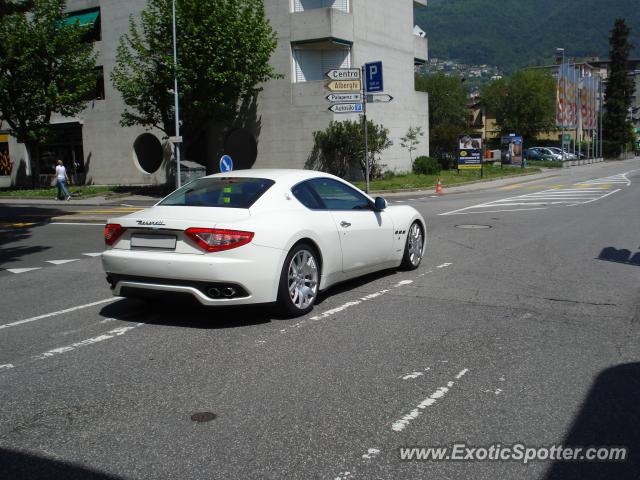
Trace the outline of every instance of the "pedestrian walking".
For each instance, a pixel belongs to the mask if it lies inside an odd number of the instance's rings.
[[[57,186],[57,200],[70,200],[71,195],[66,187],[66,183],[69,183],[69,179],[66,172],[66,169],[63,164],[63,160],[57,160],[56,172]]]

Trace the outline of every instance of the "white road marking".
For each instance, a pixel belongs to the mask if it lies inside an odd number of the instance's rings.
[[[49,260],[45,262],[50,263],[56,265],[60,265],[77,261],[80,259],[68,259],[64,260]]]
[[[396,288],[411,284],[414,282],[411,280],[404,280],[397,283],[398,284],[393,285],[393,288]]]
[[[14,368],[14,365],[12,364],[4,364],[0,365],[0,370],[6,369],[10,369]]]
[[[381,450],[373,448],[369,448],[367,451],[367,453],[362,455],[362,458],[365,459],[371,459],[379,455]]]
[[[94,253],[84,253],[81,255],[92,257],[98,257],[102,255],[102,252],[96,252]]]
[[[538,192],[500,199],[471,206],[439,214],[440,215],[457,215],[473,213],[492,213],[544,209],[554,206],[572,206],[588,204],[618,192],[622,189],[608,191],[612,185],[632,185],[627,176],[630,172],[626,173],[575,183],[572,188],[557,189],[553,188]],[[534,208],[501,209],[506,206],[513,207],[520,207],[539,206]],[[491,210],[483,210],[486,208],[494,208]]]
[[[414,420],[423,414],[424,410],[428,407],[434,405],[437,401],[445,396],[456,383],[450,380],[446,385],[447,386],[440,387],[428,397],[417,405],[415,408],[398,420],[392,423],[391,429],[397,432],[401,432]],[[462,378],[469,370],[465,368],[457,374],[455,378],[458,379]]]
[[[119,299],[118,297],[114,297],[86,304],[73,307],[62,310],[41,315],[17,321],[2,325],[0,325],[0,330],[7,328],[13,327],[19,325],[29,323],[47,318],[61,315],[75,311],[103,304],[112,302]]]
[[[423,372],[416,371],[409,374],[407,374],[401,377],[403,380],[414,379],[424,375]]]
[[[43,267],[37,267],[33,268],[24,268],[6,269],[6,271],[16,274],[19,274],[37,270],[41,269]]]
[[[91,338],[65,346],[53,349],[34,357],[34,359],[39,360],[45,359],[57,355],[65,353],[87,346],[107,340],[123,335],[129,331],[143,325],[143,323],[139,323],[134,326],[128,327],[119,327],[96,337]]]
[[[451,263],[444,263],[436,267],[438,269],[446,268],[447,267],[453,264]]]

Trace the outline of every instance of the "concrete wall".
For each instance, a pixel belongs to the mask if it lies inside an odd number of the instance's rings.
[[[428,155],[428,96],[414,89],[414,67],[413,2],[409,0],[396,1],[391,7],[386,0],[352,0],[350,12],[353,23],[352,67],[358,67],[369,61],[383,61],[385,92],[393,96],[395,100],[388,104],[369,104],[368,118],[388,128],[394,145],[383,154],[382,161],[390,170],[405,171],[411,168],[408,150],[400,148],[400,138],[406,134],[410,126],[421,126],[425,134],[413,155]],[[265,0],[266,11],[274,28],[278,34],[278,48],[271,60],[277,71],[285,75],[284,79],[268,82],[259,98],[258,111],[262,127],[259,138],[257,167],[272,167],[287,166],[297,168],[303,167],[312,149],[314,131],[324,129],[331,120],[358,120],[358,114],[334,114],[328,111],[329,104],[324,97],[329,93],[324,87],[324,81],[292,83],[293,63],[291,49],[291,24],[296,20],[289,18],[306,13],[290,14],[290,0]],[[296,41],[301,33],[294,22]],[[307,41],[314,39],[314,31],[310,30]]]

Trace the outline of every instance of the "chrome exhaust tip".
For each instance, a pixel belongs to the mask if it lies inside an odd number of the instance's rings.
[[[236,293],[236,291],[234,288],[230,287],[226,287],[222,290],[222,294],[227,298],[233,297]]]
[[[207,291],[208,296],[212,298],[219,298],[221,293],[219,288],[215,287],[211,287],[213,288],[209,288]]]

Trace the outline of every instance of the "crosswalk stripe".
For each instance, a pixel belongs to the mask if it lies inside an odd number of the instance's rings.
[[[83,253],[83,255],[91,257],[98,257],[102,255],[102,252],[95,252],[93,253]]]

